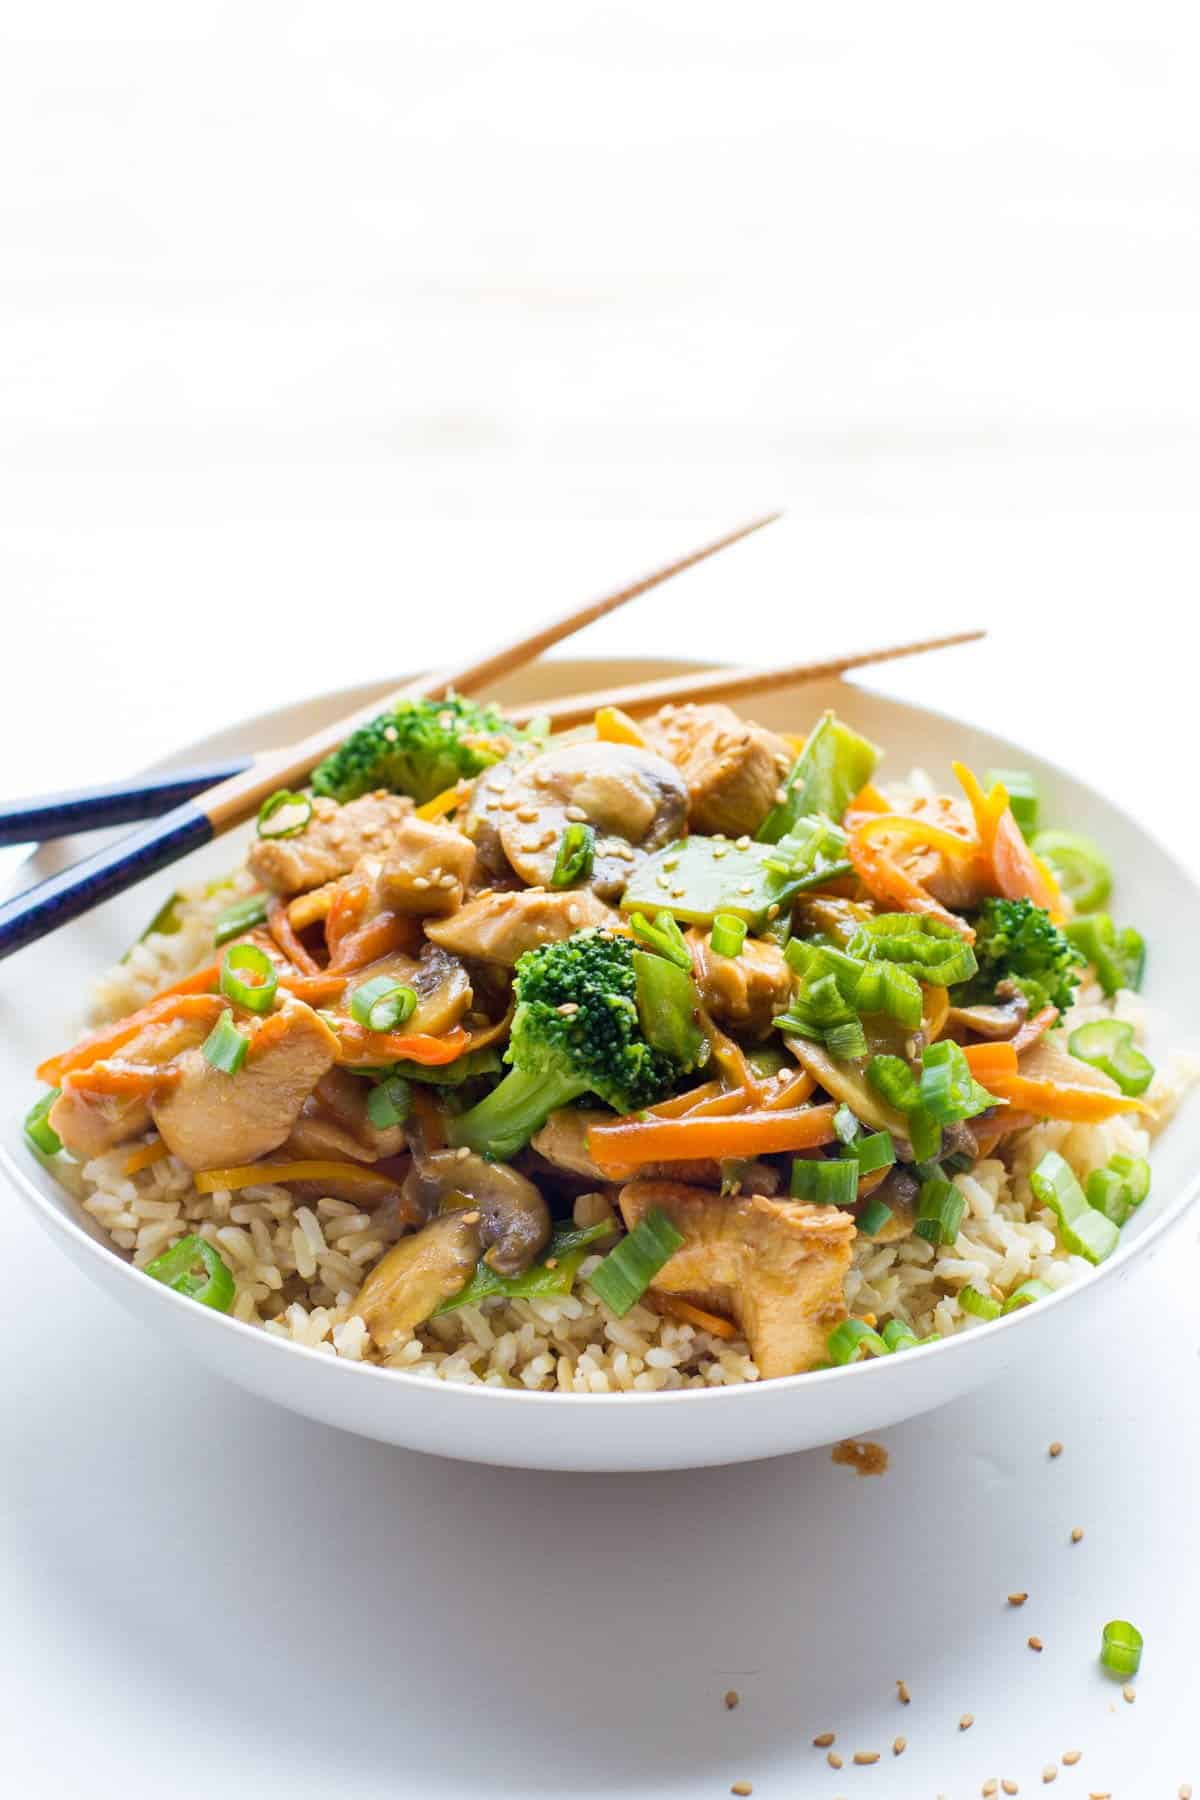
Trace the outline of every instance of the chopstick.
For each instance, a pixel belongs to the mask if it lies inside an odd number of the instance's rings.
[[[548,716],[555,726],[564,728],[588,721],[600,707],[615,707],[637,717],[667,703],[681,704],[745,698],[766,691],[834,677],[854,669],[974,641],[986,635],[982,630],[971,630],[779,668],[720,668],[609,688],[505,709],[517,724],[536,716]],[[254,758],[240,758],[229,762],[75,792],[0,805],[0,845],[46,839],[78,831],[154,817],[253,766]],[[379,700],[366,710],[373,717],[386,706]]]
[[[607,594],[572,609],[516,641],[498,647],[456,669],[424,676],[389,698],[376,700],[288,747],[264,753],[246,768],[197,797],[188,798],[137,830],[0,906],[0,958],[7,956],[206,843],[251,815],[273,791],[304,781],[314,766],[351,732],[402,698],[438,698],[453,690],[467,694],[497,682],[549,648],[649,590],[764,527],[780,516],[775,513],[759,517]]]

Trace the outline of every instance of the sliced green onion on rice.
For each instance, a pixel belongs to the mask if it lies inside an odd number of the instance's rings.
[[[609,1253],[589,1278],[590,1287],[618,1318],[626,1314],[645,1292],[659,1272],[682,1245],[685,1240],[662,1209],[654,1208]]]
[[[201,1236],[192,1234],[145,1266],[145,1273],[173,1290],[217,1311],[227,1312],[234,1298],[235,1286],[233,1274],[216,1249]]]
[[[959,1291],[958,1300],[964,1311],[983,1320],[989,1321],[998,1318],[1003,1310],[1002,1303],[969,1284]]]
[[[42,1095],[28,1111],[23,1122],[23,1129],[28,1140],[41,1153],[48,1155],[58,1154],[62,1149],[61,1139],[48,1122],[48,1114],[60,1096],[60,1089],[54,1088]]]

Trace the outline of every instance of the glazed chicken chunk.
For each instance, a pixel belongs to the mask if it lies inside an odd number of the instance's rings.
[[[250,871],[260,883],[278,895],[291,895],[317,888],[350,872],[365,854],[386,855],[394,846],[399,829],[411,816],[413,804],[409,798],[380,791],[341,805],[324,796],[313,799],[311,816],[302,831],[291,838],[258,838],[250,849],[247,860]]]
[[[457,955],[512,968],[523,953],[538,944],[563,941],[576,932],[589,927],[606,928],[620,922],[617,914],[588,889],[555,891],[538,887],[511,891],[489,890],[474,897],[451,916],[428,924],[425,935],[433,942]]]
[[[794,757],[787,743],[770,730],[743,720],[729,707],[722,704],[696,705],[664,706],[644,727],[647,740],[678,767],[688,786],[689,824],[693,832],[734,836],[755,833],[771,809]]]

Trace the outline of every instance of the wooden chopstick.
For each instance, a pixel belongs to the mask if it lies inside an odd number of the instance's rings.
[[[9,955],[185,855],[256,812],[262,801],[277,789],[303,782],[316,764],[349,733],[401,698],[440,697],[451,689],[468,694],[503,678],[549,648],[656,586],[757,531],[780,516],[776,513],[760,517],[600,598],[580,605],[515,642],[495,649],[454,670],[424,676],[387,700],[377,700],[291,746],[265,753],[249,767],[198,796],[189,799],[125,837],[0,906],[0,958]]]
[[[975,641],[987,635],[981,628],[862,651],[820,661],[798,663],[775,668],[730,667],[662,677],[651,681],[622,685],[545,702],[531,702],[504,709],[517,724],[535,717],[548,716],[555,727],[565,728],[585,722],[601,707],[612,707],[637,716],[669,703],[680,704],[743,698],[760,693],[835,677],[854,669]]]

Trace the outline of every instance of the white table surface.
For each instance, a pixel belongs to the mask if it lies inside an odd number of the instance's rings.
[[[988,645],[886,674],[885,687],[972,716],[1086,772],[1165,835],[1195,821],[1196,472],[1200,430],[1197,16],[1188,6],[1012,5],[1001,20],[961,6],[860,4],[826,17],[789,5],[345,2],[164,7],[156,0],[48,0],[0,9],[0,604],[4,622],[2,791],[116,775],[273,701],[441,659],[643,567],[744,514],[786,503],[788,522],[588,637],[582,649],[787,657],[967,620],[991,626]],[[93,1293],[19,1212],[0,1206],[6,1360],[0,1400],[0,1787],[22,1800],[263,1795],[288,1800],[544,1795],[714,1800],[745,1779],[759,1800],[968,1800],[993,1775],[1038,1793],[1044,1764],[1081,1748],[1051,1792],[1166,1800],[1200,1777],[1195,1620],[1200,1610],[1195,1230],[1075,1336],[1031,1386],[991,1391],[886,1434],[889,1474],[862,1481],[820,1452],[755,1467],[627,1479],[502,1473],[382,1449],[274,1411],[171,1356]],[[1100,1624],[1132,1616],[1149,1646],[1133,1707],[1095,1669]],[[809,1739],[834,1729],[848,1766],[835,1774]]]

